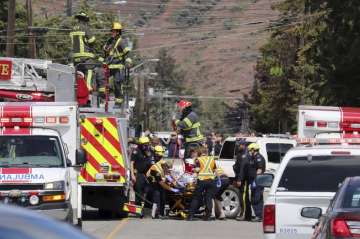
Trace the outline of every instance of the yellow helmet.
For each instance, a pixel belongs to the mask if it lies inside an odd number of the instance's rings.
[[[256,151],[260,149],[260,146],[256,143],[251,143],[250,145],[249,143],[248,150],[255,150]]]
[[[112,29],[113,30],[122,30],[122,26],[120,22],[113,22]]]
[[[156,147],[155,145],[154,151],[156,155],[160,156],[164,156],[164,154],[165,150],[162,146],[158,145]]]
[[[148,137],[144,136],[142,137],[140,137],[138,141],[140,145],[141,144],[149,144],[150,143],[150,139]]]

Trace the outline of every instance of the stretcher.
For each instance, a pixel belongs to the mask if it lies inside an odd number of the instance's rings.
[[[180,176],[180,177],[176,179],[176,185],[173,185],[177,188],[180,189],[180,193],[169,193],[168,198],[169,212],[169,216],[173,216],[182,218],[183,219],[187,218],[189,212],[192,199],[196,186],[196,179],[195,175],[185,173]]]

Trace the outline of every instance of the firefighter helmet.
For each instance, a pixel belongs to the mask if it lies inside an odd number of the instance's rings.
[[[177,104],[180,109],[182,110],[186,108],[191,106],[192,104],[191,102],[184,100],[180,100]]]
[[[150,139],[148,137],[144,136],[142,137],[140,137],[138,141],[140,145],[141,143],[141,145],[144,144],[149,144],[150,143]]]
[[[257,143],[252,143],[248,146],[248,150],[253,150],[257,151],[261,148],[260,147]]]
[[[89,16],[84,12],[80,12],[76,14],[75,17],[76,19],[84,21],[89,21]]]
[[[165,151],[163,147],[159,145],[157,145],[156,147],[155,145],[154,152],[155,154],[162,157],[164,156],[164,153]]]
[[[112,29],[113,30],[117,30],[118,31],[122,30],[122,26],[120,22],[113,22]]]

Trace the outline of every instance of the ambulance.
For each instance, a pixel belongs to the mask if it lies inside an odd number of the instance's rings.
[[[82,226],[83,211],[89,206],[98,209],[100,215],[126,215],[124,204],[128,201],[129,191],[129,161],[126,150],[127,140],[127,119],[123,116],[121,111],[112,108],[112,102],[108,101],[102,106],[87,103],[92,98],[87,91],[85,80],[81,74],[76,74],[73,67],[54,63],[50,61],[30,59],[8,58],[0,58],[1,73],[5,73],[0,78],[0,96],[5,102],[0,103],[0,202],[7,204],[14,204],[40,211],[60,220],[64,220]]]

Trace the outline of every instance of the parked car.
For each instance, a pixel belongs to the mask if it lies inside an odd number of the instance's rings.
[[[296,140],[290,139],[287,135],[286,137],[278,135],[274,136],[262,137],[245,137],[246,143],[247,145],[254,142],[258,143],[260,147],[260,152],[264,157],[266,161],[266,165],[267,171],[274,173],[278,167],[282,159],[288,150],[296,145]],[[225,139],[225,140],[219,156],[216,162],[218,166],[222,168],[227,175],[233,180],[235,176],[233,169],[233,166],[235,163],[239,138],[235,137],[229,137]],[[225,213],[228,218],[235,218],[238,214],[240,210],[240,206],[239,193],[238,188],[233,186],[229,186],[229,188],[224,192],[223,197],[223,206]]]
[[[312,239],[320,239],[351,238],[360,238],[360,177],[351,177],[346,179],[345,180],[335,195],[324,215],[322,215],[322,209],[317,207],[304,208],[301,213],[302,217],[308,218],[319,219],[319,222],[316,224]]]
[[[31,210],[23,208],[6,205],[0,205],[0,228],[1,232],[0,235],[0,239],[41,239],[45,238],[58,239],[67,239],[71,238],[82,239],[89,239],[94,238],[84,234],[80,231],[74,227],[70,225],[63,222],[60,222],[37,213]]]
[[[317,207],[326,210],[339,185],[346,177],[359,175],[360,169],[360,148],[357,146],[335,145],[320,145],[309,147],[297,147],[290,150],[283,159],[273,181],[265,180],[260,176],[256,181],[257,185],[262,186],[268,186],[272,185],[264,206],[263,229],[265,239],[277,239],[294,238],[301,239],[310,238],[313,232],[313,226],[316,222],[315,218],[304,217],[302,212],[310,207]],[[262,176],[269,178],[269,175]]]

